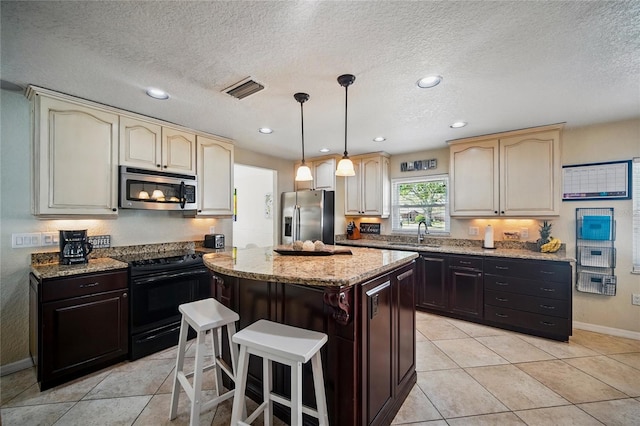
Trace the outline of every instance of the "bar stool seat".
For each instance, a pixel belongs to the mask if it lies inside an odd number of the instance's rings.
[[[182,315],[176,365],[172,390],[170,413],[170,420],[176,419],[180,385],[184,389],[191,402],[190,417],[190,425],[198,425],[200,413],[208,410],[223,401],[233,397],[235,391],[231,390],[221,394],[223,388],[222,379],[222,370],[235,383],[238,356],[237,345],[230,340],[236,331],[235,322],[239,320],[239,315],[212,298],[209,298],[179,305],[179,310]],[[183,370],[187,338],[189,326],[197,332],[196,343],[196,353],[194,371],[185,374]],[[202,402],[202,391],[203,373],[215,368],[216,393],[214,398],[206,402]],[[227,332],[231,355],[232,364],[231,369],[222,358],[220,344],[218,338],[218,332],[223,327],[227,327]],[[206,350],[206,334],[210,330],[213,342],[213,363],[204,367],[204,354]],[[193,376],[193,386],[187,379]]]
[[[273,400],[291,408],[291,425],[302,425],[302,413],[318,418],[320,425],[328,425],[328,417],[320,350],[327,341],[327,335],[322,333],[264,320],[259,320],[235,334],[231,340],[240,346],[236,386],[231,419],[231,426],[251,424],[264,411],[264,425],[271,425],[273,412]],[[243,404],[246,388],[249,354],[261,357],[263,361],[263,401],[252,414],[244,418]],[[272,392],[272,361],[291,366],[291,399],[285,398]],[[306,363],[311,359],[317,410],[302,405],[302,364]]]

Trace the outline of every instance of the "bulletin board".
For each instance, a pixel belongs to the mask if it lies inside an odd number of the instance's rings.
[[[631,160],[563,166],[563,182],[562,197],[563,201],[629,199],[631,198]]]

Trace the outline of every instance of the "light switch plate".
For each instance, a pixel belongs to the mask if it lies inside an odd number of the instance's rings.
[[[469,227],[468,230],[468,235],[472,236],[476,236],[479,235],[479,228],[477,227]]]
[[[529,236],[528,228],[521,228],[520,231],[520,237],[523,239],[527,239]]]
[[[210,226],[209,229],[209,233],[211,234],[215,234],[216,227],[214,226]]]
[[[640,294],[632,294],[632,304],[635,305],[640,305]]]

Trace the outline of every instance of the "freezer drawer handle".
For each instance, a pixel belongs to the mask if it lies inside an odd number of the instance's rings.
[[[553,306],[541,304],[539,306],[542,308],[546,309],[553,310],[556,308]]]
[[[508,302],[508,299],[507,298],[503,298],[497,297],[495,298],[497,301],[504,302]]]
[[[540,324],[546,326],[554,326],[557,324],[550,322],[544,321],[540,321]]]
[[[555,289],[551,288],[545,288],[541,287],[540,290],[547,292],[555,292]]]
[[[508,318],[508,315],[499,313],[495,313],[495,316],[503,318]]]

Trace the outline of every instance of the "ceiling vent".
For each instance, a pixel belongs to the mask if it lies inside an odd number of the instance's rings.
[[[223,91],[232,96],[238,99],[242,99],[264,89],[264,86],[249,78],[243,80],[223,90]]]

